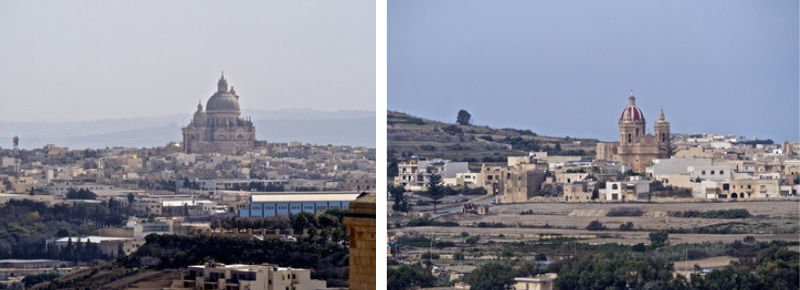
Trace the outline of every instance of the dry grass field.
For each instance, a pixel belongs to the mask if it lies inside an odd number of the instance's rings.
[[[650,244],[648,235],[652,231],[682,228],[688,230],[705,227],[716,229],[729,228],[733,233],[725,234],[677,233],[669,234],[671,244],[714,242],[722,242],[729,243],[751,235],[760,241],[781,240],[800,242],[800,204],[797,200],[789,201],[719,202],[623,203],[588,203],[580,204],[558,203],[539,203],[500,205],[491,206],[489,215],[482,215],[458,213],[431,216],[435,221],[459,223],[460,227],[416,227],[392,228],[388,231],[393,234],[406,234],[415,233],[427,236],[457,236],[464,232],[474,235],[505,236],[507,241],[537,239],[542,235],[555,235],[580,237],[582,242],[594,244],[617,243],[630,245],[640,243]],[[667,212],[723,210],[721,209],[747,209],[753,217],[738,219],[685,218],[667,216]],[[605,214],[615,208],[635,208],[644,212],[643,216],[629,217],[610,217]],[[584,228],[595,219],[608,228],[602,231],[589,231]],[[508,226],[503,228],[483,227],[475,227],[480,222],[487,223],[498,223]],[[634,226],[633,231],[620,231],[619,226],[631,221]],[[390,224],[401,223],[411,217],[389,217]],[[528,211],[532,213],[524,215],[519,214]]]

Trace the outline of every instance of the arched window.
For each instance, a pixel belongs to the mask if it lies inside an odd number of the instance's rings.
[[[665,133],[661,133],[661,142],[665,142],[665,138],[666,134]]]
[[[612,186],[612,190],[617,190],[618,189],[618,185],[617,184],[613,184]]]
[[[632,137],[630,133],[628,133],[627,136],[627,142],[630,143],[632,142]]]
[[[639,128],[636,128],[636,132],[635,130],[636,136],[639,136]]]

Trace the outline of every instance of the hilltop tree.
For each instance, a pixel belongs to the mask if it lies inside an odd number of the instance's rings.
[[[459,111],[457,117],[457,124],[462,125],[469,125],[471,122],[471,114],[469,114],[465,109],[464,111],[463,109]]]

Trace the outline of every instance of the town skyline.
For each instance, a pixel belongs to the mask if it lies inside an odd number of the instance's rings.
[[[388,109],[430,119],[453,123],[460,108],[471,112],[474,124],[525,129],[549,136],[575,136],[605,140],[616,140],[614,121],[618,119],[632,89],[649,125],[656,120],[662,106],[674,132],[732,134],[782,141],[797,141],[800,131],[797,112],[800,107],[798,84],[798,3],[755,5],[741,2],[667,3],[583,3],[579,5],[515,1],[489,6],[470,1],[455,5],[417,1],[389,2],[388,12]]]

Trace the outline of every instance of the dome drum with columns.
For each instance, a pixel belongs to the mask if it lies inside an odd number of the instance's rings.
[[[253,148],[265,142],[255,140],[255,129],[251,120],[242,118],[239,103],[239,97],[232,86],[229,91],[227,81],[223,75],[217,83],[217,92],[212,95],[207,102],[205,112],[201,103],[197,105],[197,109],[190,124],[182,129],[184,146],[186,153],[206,153],[215,152],[229,154],[241,153]]]
[[[671,153],[670,146],[670,125],[665,119],[663,108],[660,111],[658,120],[654,125],[654,133],[652,134],[646,130],[646,124],[645,117],[641,109],[635,103],[635,98],[632,91],[631,93],[628,106],[623,109],[618,122],[619,130],[619,141],[612,143],[597,143],[597,153],[595,161],[597,165],[603,165],[607,161],[617,161],[638,173],[644,173],[647,165],[655,159],[662,158],[669,158]]]

